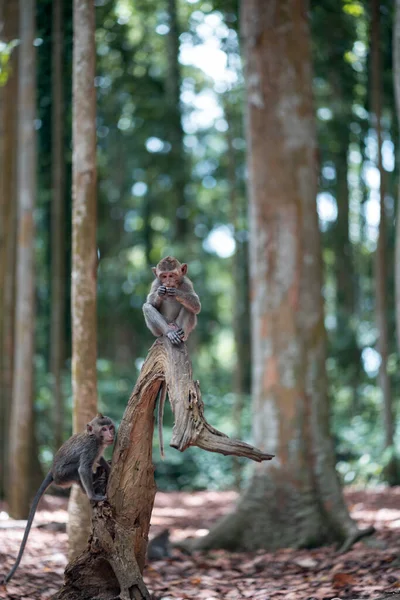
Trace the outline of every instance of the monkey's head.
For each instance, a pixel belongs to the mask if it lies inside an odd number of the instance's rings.
[[[94,419],[87,424],[86,428],[88,435],[94,435],[99,441],[100,445],[104,446],[108,446],[114,444],[115,427],[111,419],[99,413]]]
[[[152,268],[154,275],[158,278],[162,285],[166,286],[168,288],[174,288],[179,287],[183,277],[187,272],[187,264],[185,263],[181,264],[178,260],[173,257],[169,256],[162,259],[157,266]]]

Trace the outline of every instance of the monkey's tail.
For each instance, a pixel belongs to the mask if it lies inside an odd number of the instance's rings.
[[[159,392],[158,407],[158,430],[159,438],[160,454],[163,460],[165,456],[164,452],[163,431],[163,419],[165,402],[167,391],[167,385],[165,381],[163,381],[160,386]]]
[[[32,503],[28,518],[28,519],[24,534],[16,561],[14,565],[10,571],[4,579],[3,582],[6,583],[12,578],[16,571],[20,563],[25,547],[35,513],[39,502],[46,490],[53,481],[53,477],[51,471],[47,475],[43,481],[36,494]]]

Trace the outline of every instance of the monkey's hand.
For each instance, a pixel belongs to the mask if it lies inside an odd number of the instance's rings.
[[[177,294],[177,289],[175,288],[166,288],[166,292],[169,297],[175,297]]]
[[[184,336],[184,333],[182,329],[177,329],[179,330],[170,330],[167,334],[168,339],[172,342],[171,343],[175,345],[179,345],[182,341]]]
[[[159,296],[163,296],[166,295],[167,291],[167,290],[166,286],[159,286],[157,290],[157,292]]]

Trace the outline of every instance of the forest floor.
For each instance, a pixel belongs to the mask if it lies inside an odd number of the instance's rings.
[[[215,551],[188,556],[174,547],[169,558],[149,562],[145,571],[145,581],[155,600],[245,600],[292,600],[359,599],[368,600],[382,598],[400,599],[400,488],[365,490],[346,489],[346,498],[352,515],[362,528],[373,524],[377,531],[374,536],[356,544],[346,554],[337,554],[332,546],[309,551],[285,549],[272,553],[262,551],[232,554],[224,551]],[[67,538],[65,531],[67,500],[48,496],[41,502],[19,570],[5,590],[0,588],[0,598],[34,600],[45,600],[51,597],[61,585],[66,564]],[[237,495],[231,492],[164,493],[158,492],[152,518],[151,537],[168,527],[173,544],[190,536],[204,535],[214,522],[233,508]],[[5,573],[12,565],[18,550],[25,522],[8,520],[5,507],[0,504],[0,574]]]

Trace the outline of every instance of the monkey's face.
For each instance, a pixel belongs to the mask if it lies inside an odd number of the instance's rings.
[[[107,446],[114,444],[115,429],[113,424],[112,423],[108,425],[102,425],[99,432],[99,435],[101,439],[102,443],[102,445]]]
[[[166,271],[158,272],[157,275],[162,285],[168,288],[178,288],[180,285],[182,277],[182,272],[175,270],[171,271]]]
[[[103,417],[102,415],[94,418],[91,422],[87,424],[87,434],[96,436],[99,441],[100,445],[105,446],[113,445],[115,433],[115,428],[113,422],[107,417]]]

